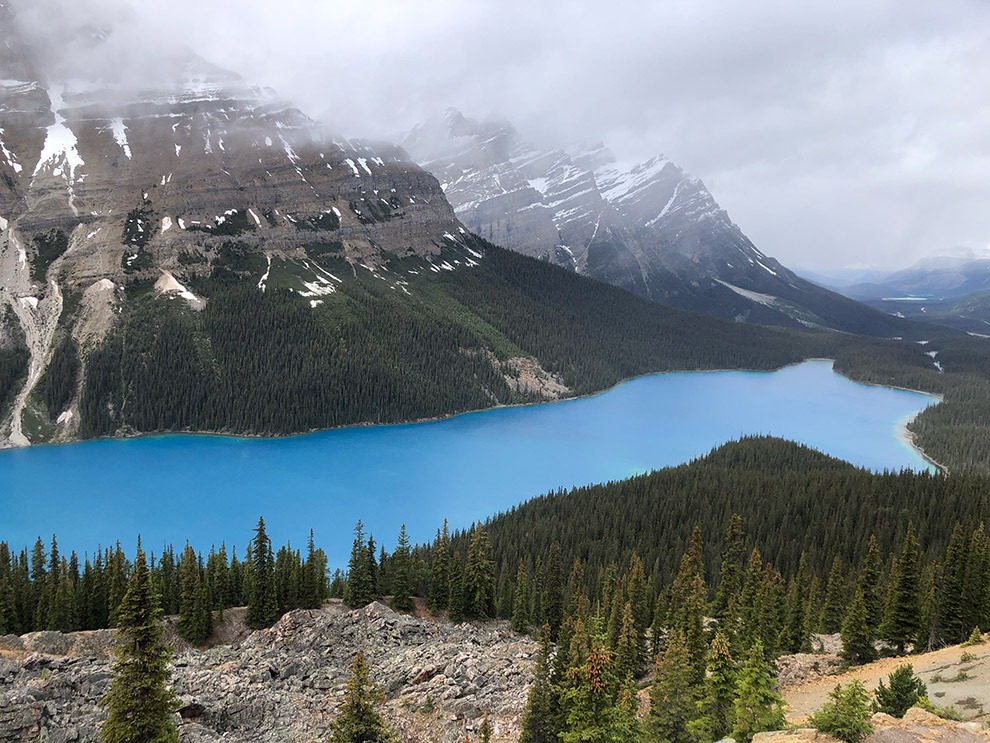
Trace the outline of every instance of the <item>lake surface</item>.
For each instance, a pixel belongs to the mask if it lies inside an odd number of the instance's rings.
[[[854,383],[833,372],[829,361],[810,361],[774,372],[698,372],[655,375],[632,380],[597,396],[542,405],[489,410],[428,423],[344,429],[282,439],[244,439],[214,436],[166,435],[0,451],[0,537],[16,549],[57,533],[62,550],[90,551],[119,539],[130,556],[139,532],[147,549],[158,552],[166,541],[179,548],[187,540],[204,552],[222,540],[242,553],[260,514],[264,516],[276,546],[288,540],[302,548],[311,526],[334,566],[346,566],[353,526],[359,517],[389,549],[403,521],[414,542],[428,540],[445,517],[459,528],[548,490],[621,478],[689,460],[744,434],[771,434],[795,440],[873,470],[930,467],[903,437],[902,424],[936,400],[924,394]]]

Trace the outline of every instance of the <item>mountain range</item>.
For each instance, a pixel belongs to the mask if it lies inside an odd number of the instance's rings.
[[[658,302],[741,321],[811,328],[825,328],[880,335],[899,335],[904,325],[896,319],[871,310],[807,281],[759,250],[719,205],[704,184],[662,154],[635,165],[621,165],[601,142],[546,150],[528,143],[510,123],[472,120],[453,108],[413,129],[400,141],[404,149],[438,178],[457,215],[470,230],[492,242],[608,282]]]
[[[963,248],[949,251],[925,258],[902,270],[875,277],[871,280],[837,288],[838,292],[888,313],[915,320],[941,324],[982,335],[990,333],[990,254]]]
[[[604,147],[540,154],[525,147],[511,128],[486,129],[448,113],[444,129],[421,127],[404,142],[421,159],[437,132],[462,146],[459,169],[432,164],[444,183],[413,162],[402,147],[340,138],[270,91],[179,49],[137,85],[55,64],[22,33],[10,2],[0,6],[0,445],[176,430],[279,434],[355,424],[415,420],[508,403],[538,401],[593,392],[638,374],[679,368],[770,368],[827,352],[833,340],[761,328],[759,323],[909,336],[911,324],[809,284],[754,248],[702,185],[662,158],[627,170],[616,167]],[[75,42],[98,56],[113,28],[83,29]],[[504,218],[479,221],[481,213],[516,200]],[[707,317],[670,306],[723,316]]]

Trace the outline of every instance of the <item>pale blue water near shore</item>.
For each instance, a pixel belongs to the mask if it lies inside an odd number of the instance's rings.
[[[388,548],[404,521],[414,542],[428,540],[445,517],[460,528],[548,490],[616,479],[689,460],[744,434],[771,434],[801,442],[871,470],[930,467],[903,437],[902,424],[936,400],[922,393],[856,384],[833,372],[829,361],[810,361],[774,372],[699,372],[656,375],[634,379],[597,396],[549,404],[489,410],[426,423],[344,429],[282,439],[244,439],[217,436],[167,435],[0,451],[0,538],[16,549],[57,533],[62,550],[84,551],[120,539],[130,555],[139,532],[147,549],[158,552],[165,541],[180,546],[186,539],[203,552],[222,540],[242,551],[260,514],[264,516],[276,546],[287,540],[302,548],[310,526],[335,567],[345,565],[354,524],[359,517]]]

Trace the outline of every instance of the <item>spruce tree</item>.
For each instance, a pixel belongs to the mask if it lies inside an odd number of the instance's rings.
[[[841,629],[842,650],[841,655],[844,659],[854,664],[860,664],[870,662],[878,658],[868,620],[868,614],[863,589],[858,587],[853,601],[850,605]]]
[[[683,633],[678,631],[669,638],[665,652],[657,659],[654,677],[650,690],[651,705],[649,715],[645,724],[648,743],[693,743],[693,737],[689,729],[690,724],[697,716],[698,687],[695,683],[689,650]]]
[[[713,612],[715,617],[720,620],[725,619],[730,605],[730,600],[737,595],[741,587],[743,572],[743,563],[744,553],[742,520],[739,514],[732,514],[726,532],[724,541],[725,545],[721,558],[719,570],[719,582],[713,606]]]
[[[551,627],[552,636],[556,639],[562,619],[564,607],[564,584],[563,567],[560,542],[556,541],[551,545],[546,565],[546,573],[544,585],[543,610],[544,619]]]
[[[565,608],[566,613],[574,615],[579,605],[587,602],[584,599],[584,571],[580,558],[575,558],[569,576],[567,586],[567,602]]]
[[[640,655],[639,638],[633,617],[631,602],[628,601],[624,604],[620,634],[616,646],[614,662],[616,673],[619,679],[636,678],[640,671]]]
[[[970,628],[964,628],[964,615],[967,610],[962,603],[968,562],[968,538],[957,521],[948,544],[937,591],[936,609],[932,618],[928,648],[933,649],[949,644],[955,644],[963,641]]]
[[[802,551],[797,574],[788,585],[785,613],[785,622],[780,644],[781,650],[787,653],[811,652],[810,634],[808,633],[807,610],[806,600],[808,591],[807,562],[805,555]]]
[[[909,523],[908,529],[896,567],[896,573],[892,575],[885,616],[880,631],[881,638],[897,648],[898,653],[903,654],[907,644],[916,642],[921,625],[921,608],[919,604],[919,591],[920,577],[918,547],[914,532],[913,523]]]
[[[738,681],[738,675],[727,638],[723,630],[719,628],[716,632],[709,650],[707,672],[697,704],[696,718],[688,726],[690,732],[699,743],[712,743],[726,737],[732,731],[735,720],[735,703]]]
[[[761,636],[761,618],[759,597],[764,574],[762,559],[758,550],[754,549],[750,555],[744,580],[738,603],[739,611],[739,626],[738,639],[740,647],[747,652]]]
[[[629,602],[635,629],[637,654],[636,661],[638,669],[647,663],[646,647],[646,636],[651,620],[650,601],[647,595],[647,582],[642,562],[637,553],[633,552],[630,558],[629,567],[625,581],[626,599]]]
[[[529,626],[529,586],[528,575],[522,560],[520,559],[516,575],[512,612],[511,625],[514,631],[521,633],[525,632]]]
[[[179,614],[176,626],[179,634],[190,643],[197,645],[203,642],[206,638],[203,633],[204,628],[201,623],[200,592],[200,576],[196,556],[192,548],[187,541],[179,567],[179,587],[180,593]]]
[[[442,531],[438,530],[436,539],[433,546],[431,573],[431,581],[428,604],[429,610],[435,614],[446,609],[450,593],[449,581],[450,563],[450,539],[447,519],[444,519]]]
[[[384,694],[381,688],[370,681],[370,670],[362,654],[358,653],[353,662],[345,699],[335,719],[330,726],[330,743],[398,743],[398,737],[380,716],[378,709],[384,702]]]
[[[860,573],[860,587],[863,593],[864,601],[867,613],[867,621],[871,632],[875,637],[883,618],[883,604],[880,591],[881,582],[880,557],[878,543],[875,535],[871,535],[868,546],[868,550],[863,562]]]
[[[555,688],[552,663],[553,649],[549,626],[545,624],[541,632],[539,652],[537,656],[534,671],[534,678],[528,694],[526,706],[522,717],[519,743],[558,743],[558,735],[561,731],[559,700]]]
[[[107,604],[106,611],[110,625],[115,627],[119,624],[118,610],[126,590],[128,580],[124,554],[118,541],[111,550],[106,561],[106,569],[108,574],[107,583]]]
[[[784,722],[783,700],[777,689],[777,683],[770,666],[765,657],[764,649],[758,640],[753,646],[746,661],[740,671],[735,706],[735,721],[732,736],[736,741],[748,743],[756,733],[783,729]]]
[[[263,518],[259,518],[252,544],[252,555],[249,567],[250,579],[250,592],[247,603],[246,622],[248,626],[254,629],[269,627],[279,616],[275,582],[274,565],[271,542],[266,532]]]
[[[495,584],[494,565],[491,555],[491,544],[485,529],[476,528],[470,539],[467,565],[463,580],[464,608],[466,616],[479,619],[489,619],[495,617]]]
[[[360,608],[365,606],[375,599],[377,588],[367,555],[367,546],[364,539],[363,524],[359,519],[354,530],[354,538],[348,568],[347,578],[344,593],[344,602],[351,608]]]
[[[177,743],[178,733],[171,716],[178,705],[178,700],[168,688],[170,651],[166,644],[160,618],[159,598],[153,593],[146,559],[139,542],[135,557],[134,568],[119,606],[113,672],[110,689],[100,704],[107,710],[108,718],[101,730],[102,743]]]
[[[824,633],[833,634],[840,631],[846,608],[844,567],[841,560],[837,555],[833,561],[826,586],[826,590],[822,624]]]
[[[595,638],[583,664],[568,671],[568,686],[564,692],[564,703],[566,707],[566,723],[559,739],[564,743],[586,743],[591,741],[605,743],[637,743],[639,735],[639,727],[635,716],[636,702],[634,691],[616,676],[611,653],[606,648],[602,638]]]
[[[450,565],[449,582],[448,613],[448,620],[457,624],[465,619],[465,597],[462,559],[459,552],[455,551]]]
[[[392,573],[391,585],[392,595],[392,607],[398,611],[409,611],[413,608],[412,593],[411,563],[410,546],[405,524],[402,524],[395,549],[390,560]]]

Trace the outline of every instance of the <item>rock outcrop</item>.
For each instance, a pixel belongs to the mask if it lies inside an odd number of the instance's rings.
[[[872,718],[873,731],[863,743],[989,743],[990,731],[983,722],[957,722],[944,719],[919,708],[910,708],[901,720],[882,713],[874,714]],[[798,728],[789,730],[755,734],[752,743],[839,743],[837,738],[811,728]]]
[[[174,658],[173,687],[183,705],[178,714],[182,741],[231,741],[235,743],[293,743],[323,739],[343,697],[351,661],[358,650],[366,655],[374,678],[386,691],[385,714],[406,741],[456,742],[479,729],[483,713],[488,712],[497,741],[516,740],[537,647],[533,639],[513,633],[504,625],[439,624],[398,614],[380,603],[350,612],[335,601],[319,611],[298,610],[285,615],[271,629],[255,632],[238,644],[182,652]],[[64,634],[46,632],[0,639],[0,739],[3,743],[97,741],[103,714],[97,704],[107,690],[112,673],[107,632]]]

